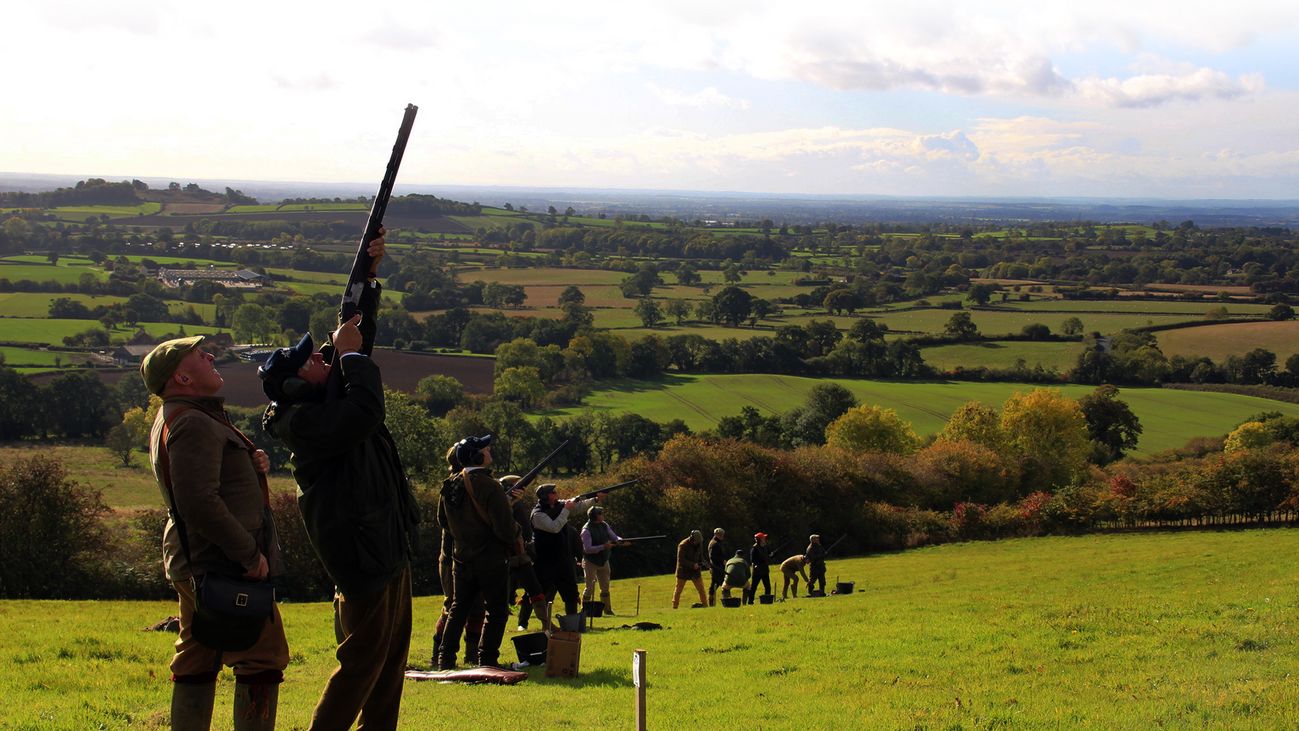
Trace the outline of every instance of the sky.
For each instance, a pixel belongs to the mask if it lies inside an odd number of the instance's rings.
[[[0,171],[188,180],[355,182],[380,180],[406,103],[420,108],[397,184],[623,188],[799,194],[927,196],[1062,196],[1299,199],[1299,4],[1275,2],[1054,1],[623,0],[598,2],[262,1],[195,2],[43,0],[7,5],[0,54]]]

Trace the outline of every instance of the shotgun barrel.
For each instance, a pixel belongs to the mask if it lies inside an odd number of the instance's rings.
[[[340,306],[340,322],[346,322],[356,313],[373,263],[368,252],[369,244],[378,237],[399,169],[418,109],[414,104],[408,104],[383,178],[375,198],[361,239]]]

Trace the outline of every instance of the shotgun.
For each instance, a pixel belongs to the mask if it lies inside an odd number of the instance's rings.
[[[592,498],[598,495],[610,492],[619,489],[630,486],[640,481],[640,478],[636,478],[624,482],[580,494],[571,499],[578,500],[584,500]]]
[[[510,487],[511,490],[518,489],[526,489],[535,479],[541,470],[547,465],[566,447],[570,440],[566,440],[545,457],[535,466]]]
[[[346,322],[356,313],[372,267],[372,260],[368,253],[369,244],[378,237],[396,178],[413,125],[418,107],[408,103],[393,147],[386,171],[372,205],[340,305],[340,322]]]
[[[828,557],[831,553],[843,540],[847,538],[847,533],[841,537],[825,551],[824,557]]]

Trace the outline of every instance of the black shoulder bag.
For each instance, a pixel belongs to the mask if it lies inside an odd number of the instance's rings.
[[[275,589],[271,583],[260,580],[252,580],[209,572],[201,576],[192,578],[195,591],[195,614],[191,630],[193,638],[203,645],[217,650],[238,652],[251,648],[258,640],[266,623],[273,615],[275,600]],[[171,518],[178,528],[180,541],[192,574],[193,566],[185,524],[179,516],[170,475],[169,457],[166,444],[171,423],[178,415],[190,409],[183,408],[175,411],[165,420],[159,443],[160,455],[159,463],[170,503]],[[247,437],[231,427],[246,445],[253,449]],[[258,474],[265,491],[267,487],[264,475]]]

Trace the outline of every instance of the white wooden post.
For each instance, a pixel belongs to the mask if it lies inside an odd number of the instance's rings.
[[[647,686],[646,667],[646,651],[642,649],[636,649],[633,656],[633,680],[636,691],[636,731],[646,731],[646,690]]]

